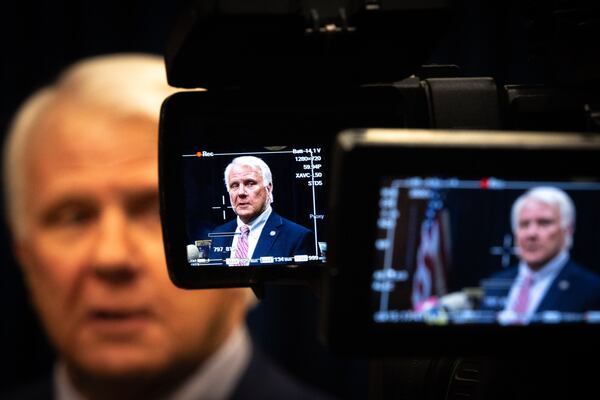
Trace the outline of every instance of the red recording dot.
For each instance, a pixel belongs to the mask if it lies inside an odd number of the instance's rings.
[[[482,189],[488,189],[489,187],[489,178],[484,178],[480,180],[479,184]]]
[[[202,157],[202,152],[198,151],[197,153],[196,151],[196,157]]]

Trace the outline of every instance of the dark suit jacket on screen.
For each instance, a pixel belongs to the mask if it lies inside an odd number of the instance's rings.
[[[573,261],[569,260],[556,277],[543,298],[535,312],[548,311],[573,312],[583,312],[591,310],[600,310],[600,276],[597,275]],[[485,290],[484,304],[486,298],[506,298],[510,289],[510,284],[505,285],[496,285]],[[490,281],[501,282],[503,281],[512,284],[516,278],[518,273],[518,267],[513,267],[496,274],[491,277]],[[488,309],[492,309],[495,307],[483,307]]]
[[[302,226],[278,215],[275,211],[272,211],[263,228],[252,257],[256,259],[262,256],[287,257],[298,255],[315,255],[314,238],[313,232]],[[230,252],[224,252],[219,254],[214,252],[214,247],[221,247],[224,249],[232,245],[233,237],[229,236],[215,237],[212,240],[210,258],[224,258],[229,257]],[[237,227],[237,220],[232,220],[216,228],[212,233],[234,232]]]

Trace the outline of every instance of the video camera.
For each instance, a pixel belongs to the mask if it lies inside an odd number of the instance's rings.
[[[264,283],[310,283],[321,291],[326,339],[339,352],[372,355],[486,354],[532,346],[541,335],[556,341],[573,340],[587,350],[600,329],[600,310],[574,314],[546,313],[530,324],[505,326],[492,311],[478,311],[479,302],[485,301],[485,276],[515,260],[509,220],[509,204],[526,189],[536,186],[559,186],[574,195],[583,234],[575,239],[574,255],[580,255],[599,273],[598,258],[600,179],[596,162],[600,155],[599,123],[597,75],[589,80],[540,86],[507,84],[499,87],[491,77],[461,77],[458,66],[423,66],[449,25],[453,12],[452,1],[260,1],[197,1],[177,26],[166,54],[167,77],[173,86],[190,89],[169,97],[161,107],[159,163],[163,233],[170,277],[177,286],[191,289],[250,286],[259,294]],[[309,233],[308,245],[283,252],[284,228],[264,224],[253,254],[238,258],[235,251],[240,241],[226,167],[238,156],[259,157],[269,166],[271,177],[272,212]]]

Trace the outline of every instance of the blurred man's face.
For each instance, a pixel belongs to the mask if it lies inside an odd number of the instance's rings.
[[[228,179],[230,200],[234,211],[244,223],[248,224],[263,212],[267,206],[270,192],[272,188],[272,183],[266,186],[261,173],[259,169],[248,166],[242,166],[234,165],[231,170]]]
[[[516,236],[519,253],[521,259],[527,262],[532,269],[538,269],[555,256],[565,247],[566,230],[560,227],[560,212],[558,208],[538,201],[529,199],[525,202],[518,215]]]
[[[34,139],[28,151],[27,177],[25,237],[16,239],[16,247],[33,299],[51,339],[70,366],[79,371],[107,377],[163,373],[166,368],[196,365],[214,350],[245,314],[244,293],[239,290],[210,290],[188,291],[177,289],[168,278],[164,256],[158,209],[156,123],[140,119],[116,120],[101,112],[65,105],[40,123],[38,129],[50,134]]]

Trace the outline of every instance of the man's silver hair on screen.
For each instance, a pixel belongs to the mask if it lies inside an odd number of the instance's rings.
[[[23,234],[24,226],[23,220],[24,214],[23,197],[25,192],[27,147],[36,140],[52,140],[46,136],[52,133],[49,129],[40,129],[39,124],[42,118],[63,102],[79,105],[108,112],[116,118],[141,117],[157,123],[157,133],[161,104],[165,98],[177,91],[167,83],[163,57],[148,54],[122,53],[88,58],[74,64],[64,71],[54,83],[35,92],[22,104],[12,120],[4,146],[3,163],[4,187],[7,218],[12,230],[19,236]],[[149,135],[148,140],[157,141],[157,135]]]
[[[265,187],[272,183],[272,174],[270,169],[268,165],[261,159],[257,157],[253,156],[241,156],[233,159],[230,164],[226,168],[224,174],[224,180],[227,191],[231,190],[230,189],[228,179],[230,173],[233,166],[247,166],[258,169],[261,173],[264,183]],[[273,189],[269,196],[269,203],[273,203]]]
[[[551,206],[558,207],[560,216],[560,227],[566,230],[565,244],[565,248],[568,249],[572,246],[573,240],[573,234],[575,226],[575,221],[576,213],[574,203],[567,193],[562,190],[555,187],[548,187],[542,186],[530,189],[519,197],[513,204],[511,214],[511,223],[513,232],[516,232],[518,225],[518,216],[526,201],[531,200],[535,200]]]

